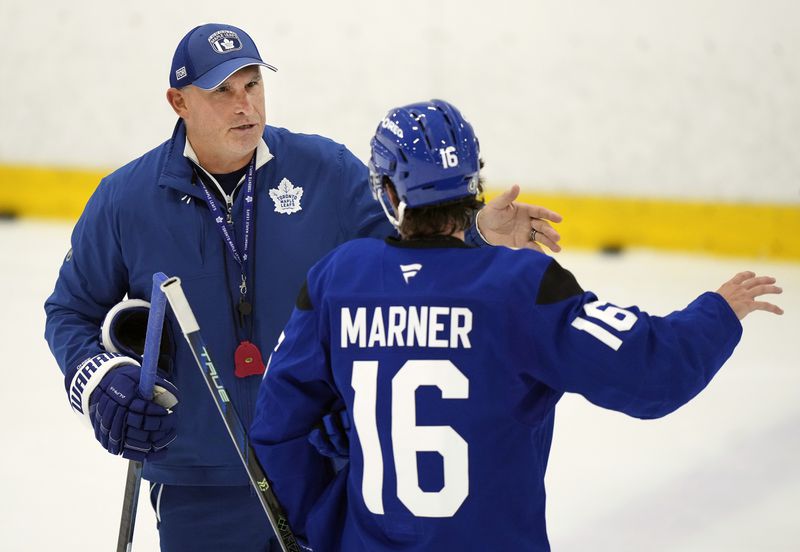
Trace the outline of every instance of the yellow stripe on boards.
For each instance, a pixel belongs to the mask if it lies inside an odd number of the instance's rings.
[[[754,204],[579,196],[522,193],[520,201],[545,206],[563,215],[565,220],[557,226],[564,248],[611,248],[640,247],[739,256],[794,260],[800,260],[800,204]],[[0,214],[40,218],[77,219],[91,194],[107,171],[6,165],[0,165]],[[487,199],[498,193],[499,187],[487,193]]]
[[[739,256],[794,260],[800,260],[800,204],[769,204],[723,203],[604,197],[572,196],[553,194],[535,194],[522,192],[519,201],[544,206],[561,214],[565,218],[561,224],[555,225],[562,237],[561,245],[566,248],[601,248],[640,247]],[[498,192],[487,192],[487,200]]]
[[[0,214],[40,218],[76,220],[80,215],[89,197],[101,180],[109,171],[95,171],[64,168],[56,168],[0,165]]]

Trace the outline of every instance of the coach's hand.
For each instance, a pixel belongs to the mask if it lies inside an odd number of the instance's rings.
[[[179,393],[174,385],[160,376],[156,377],[153,399],[147,399],[140,394],[138,389],[141,369],[134,359],[109,353],[105,353],[89,359],[80,366],[70,381],[68,388],[73,409],[87,417],[94,431],[95,437],[108,452],[138,461],[159,459],[165,455],[167,447],[176,437],[176,407],[179,401]]]

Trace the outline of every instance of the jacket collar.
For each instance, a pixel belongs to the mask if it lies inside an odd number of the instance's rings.
[[[273,156],[262,136],[256,150],[256,170],[260,169],[260,168],[273,158]],[[210,174],[200,163],[194,150],[189,140],[185,138],[185,144],[183,154],[184,157],[192,161],[206,172]]]
[[[186,137],[186,129],[182,119],[178,119],[171,138],[167,143],[166,161],[158,182],[160,187],[169,187],[188,195],[204,199],[204,194],[198,187],[194,176],[193,163],[199,164],[195,153]],[[256,170],[260,169],[274,157],[262,136],[256,150]]]

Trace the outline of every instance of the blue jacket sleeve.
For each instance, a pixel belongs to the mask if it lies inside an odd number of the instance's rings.
[[[112,187],[105,179],[92,195],[73,231],[71,239],[71,248],[62,265],[53,292],[45,304],[46,320],[45,337],[62,372],[66,374],[73,370],[84,360],[100,352],[100,326],[108,310],[123,298],[127,290],[126,270],[123,264],[113,203],[111,199]]]
[[[595,404],[641,418],[657,418],[672,412],[690,400],[706,386],[732,353],[741,336],[742,328],[736,316],[720,295],[708,292],[700,296],[687,307],[664,317],[652,316],[635,307],[624,309],[599,301],[593,293],[582,293],[561,301],[539,306],[530,336],[535,345],[534,378],[559,391],[579,393]]]
[[[341,189],[345,191],[340,196],[339,212],[340,222],[346,241],[354,238],[371,237],[382,239],[388,236],[396,236],[396,232],[386,217],[379,203],[373,198],[369,184],[369,173],[367,167],[346,148],[342,146],[340,150],[342,181]]]
[[[319,338],[316,311],[296,308],[285,329],[284,336],[274,351],[259,391],[254,419],[249,433],[255,452],[274,488],[277,498],[284,508],[295,533],[302,538],[307,536],[306,524],[313,506],[334,478],[333,470],[328,458],[318,453],[308,440],[309,433],[332,408],[339,399],[330,372],[324,347]]]

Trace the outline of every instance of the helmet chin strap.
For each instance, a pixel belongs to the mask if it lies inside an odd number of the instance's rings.
[[[401,200],[396,208],[390,210],[388,203],[387,195],[385,191],[382,191],[378,197],[379,202],[387,218],[397,231],[402,223],[405,211],[407,206],[405,202]],[[397,215],[393,215],[391,211],[396,211]]]
[[[397,214],[398,212],[397,221],[397,227],[399,230],[399,226],[403,223],[404,215],[407,205],[404,201],[401,200],[397,208]]]

